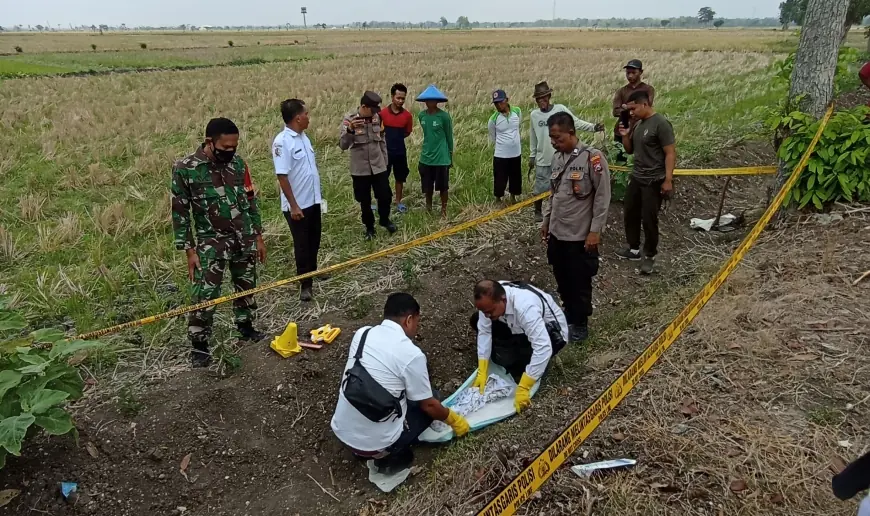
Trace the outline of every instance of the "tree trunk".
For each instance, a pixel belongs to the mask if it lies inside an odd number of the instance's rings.
[[[841,46],[845,43],[849,33],[853,25],[851,22],[846,21],[843,25],[842,30],[841,36],[840,43]]]
[[[850,0],[809,0],[800,36],[786,109],[787,112],[797,109],[818,118],[822,117],[833,96],[833,88],[839,49],[844,25]],[[780,189],[791,172],[784,162],[780,161],[776,181],[776,192]],[[785,139],[789,134],[780,131],[778,139]],[[797,97],[803,95],[799,103],[795,102]]]

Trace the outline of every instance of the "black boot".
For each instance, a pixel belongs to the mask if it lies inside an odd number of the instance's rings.
[[[266,335],[254,329],[251,321],[246,321],[235,324],[240,335],[240,340],[255,342],[261,341],[265,339]]]
[[[578,324],[569,325],[569,338],[570,342],[581,343],[588,339],[588,321],[583,321]]]
[[[196,341],[191,341],[192,346],[190,358],[191,358],[191,364],[192,368],[208,368],[211,364],[211,356],[208,347],[208,342]]]
[[[387,221],[382,221],[381,220],[380,225],[386,229],[390,235],[391,235],[397,232],[397,228],[395,224],[389,220],[385,220]]]
[[[409,448],[405,448],[398,452],[393,453],[381,459],[377,459],[373,462],[379,473],[387,475],[393,475],[410,467],[414,459],[413,451]]]

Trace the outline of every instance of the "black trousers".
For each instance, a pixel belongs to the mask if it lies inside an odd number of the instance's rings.
[[[632,176],[627,187],[624,199],[624,220],[627,242],[631,249],[640,249],[641,231],[642,227],[644,236],[644,257],[656,257],[659,240],[659,213],[662,204],[661,189],[664,179],[650,182],[639,180]]]
[[[389,172],[382,172],[369,176],[352,176],[354,196],[355,200],[360,204],[361,210],[361,219],[366,228],[370,230],[374,229],[375,220],[374,215],[371,209],[371,196],[373,192],[377,202],[380,225],[387,225],[390,221],[389,217],[392,201],[392,193],[389,182]]]
[[[407,401],[407,411],[404,428],[398,440],[385,450],[390,454],[383,458],[375,460],[375,465],[380,468],[387,467],[392,468],[394,471],[403,469],[411,464],[414,457],[412,449],[412,445],[417,444],[419,436],[432,424],[433,419],[420,408],[420,402]]]
[[[584,241],[563,241],[551,235],[549,238],[547,252],[548,261],[552,268],[564,309],[568,324],[585,325],[593,311],[592,300],[592,279],[597,274],[599,266],[599,252],[586,252]]]
[[[526,334],[513,334],[506,323],[499,321],[492,321],[492,346],[491,361],[505,368],[515,381],[519,382],[532,357],[532,346]],[[471,326],[476,333],[480,312],[475,310],[470,319]]]
[[[303,218],[297,221],[292,219],[290,212],[283,212],[284,216],[288,223],[293,238],[294,250],[297,274],[303,274],[317,270],[317,260],[321,241],[322,225],[321,209],[319,203],[302,210]],[[310,278],[301,281],[302,288],[311,288],[314,279]]]
[[[507,188],[511,195],[522,195],[522,156],[512,158],[505,158],[493,157],[494,183],[494,196],[499,199],[503,197]]]

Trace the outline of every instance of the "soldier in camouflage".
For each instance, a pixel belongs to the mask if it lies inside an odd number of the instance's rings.
[[[224,272],[228,267],[235,292],[255,288],[257,279],[256,262],[265,263],[266,253],[262,235],[262,222],[257,200],[246,161],[235,155],[240,132],[233,122],[225,118],[214,118],[207,124],[205,141],[196,152],[176,162],[172,174],[172,214],[175,247],[186,252],[194,304],[220,297]],[[192,345],[191,359],[193,367],[207,367],[210,363],[209,347],[215,308],[211,307],[190,313],[188,320],[188,335]],[[266,336],[252,328],[257,307],[252,295],[234,301],[234,319],[242,340],[261,341]]]

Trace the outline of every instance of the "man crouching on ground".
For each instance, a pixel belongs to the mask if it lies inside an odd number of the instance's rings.
[[[503,367],[518,383],[514,405],[517,413],[530,406],[531,389],[544,374],[550,359],[564,347],[568,338],[568,328],[564,313],[550,295],[531,285],[517,282],[499,282],[491,280],[482,280],[474,287],[474,301],[478,311],[473,314],[470,321],[472,327],[477,333],[478,355],[478,374],[473,384],[483,395],[488,378],[489,360]]]
[[[378,326],[361,328],[356,333],[350,347],[348,359],[331,425],[333,432],[357,457],[373,459],[380,473],[393,474],[409,467],[414,457],[411,447],[434,420],[444,421],[460,437],[468,433],[470,428],[465,418],[442,405],[434,395],[430,384],[425,355],[410,339],[416,335],[421,316],[419,303],[410,294],[394,293],[389,296],[384,307],[384,321]]]

